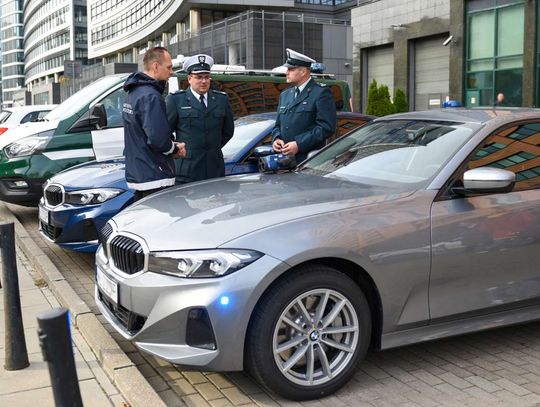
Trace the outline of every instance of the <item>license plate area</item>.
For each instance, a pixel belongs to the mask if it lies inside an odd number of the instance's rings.
[[[106,275],[97,267],[96,279],[98,287],[102,293],[114,302],[115,308],[118,303],[118,284]]]
[[[42,206],[39,206],[38,212],[39,220],[48,225],[49,223],[50,225],[49,216],[50,214],[48,210]]]

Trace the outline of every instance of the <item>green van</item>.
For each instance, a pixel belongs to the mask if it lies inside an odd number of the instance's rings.
[[[26,206],[36,206],[42,195],[42,185],[48,178],[65,169],[90,160],[102,160],[122,155],[124,142],[123,137],[122,106],[126,96],[122,86],[129,74],[118,74],[103,77],[73,95],[48,114],[43,121],[20,126],[4,137],[0,136],[0,200]],[[284,76],[247,71],[242,73],[212,73],[213,86],[228,93],[235,118],[250,114],[277,110],[280,92],[288,86]],[[329,75],[314,75],[316,80],[330,87],[334,95],[337,110],[351,111],[351,95],[348,85],[345,81],[335,80]],[[187,74],[181,73],[169,80],[169,91],[187,87]]]

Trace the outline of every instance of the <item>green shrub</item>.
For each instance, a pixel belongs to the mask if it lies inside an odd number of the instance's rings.
[[[405,94],[400,88],[396,88],[395,91],[393,103],[395,108],[395,113],[407,112],[410,110],[409,109],[407,101]]]
[[[384,85],[378,85],[375,79],[373,79],[369,87],[368,94],[368,99],[366,109],[366,114],[374,115],[379,117],[391,114],[396,113],[396,108],[392,102],[390,96],[388,86]]]
[[[377,103],[378,96],[378,92],[377,83],[375,79],[373,79],[369,87],[368,94],[368,99],[366,109],[366,114],[372,115],[376,115],[374,112],[376,101]]]

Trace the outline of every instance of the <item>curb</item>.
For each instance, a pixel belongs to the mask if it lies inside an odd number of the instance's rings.
[[[69,284],[49,258],[33,240],[23,226],[4,203],[0,202],[0,218],[14,223],[16,242],[18,246],[49,286],[51,290],[62,305],[69,309],[72,322],[82,335],[100,362],[107,375],[132,407],[165,407],[166,405],[156,392],[113,338]]]

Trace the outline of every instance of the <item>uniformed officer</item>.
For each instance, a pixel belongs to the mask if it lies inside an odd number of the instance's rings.
[[[225,176],[223,155],[221,149],[231,138],[234,132],[234,122],[232,110],[225,92],[210,89],[210,71],[214,59],[208,55],[200,54],[184,59],[183,69],[188,73],[189,88],[169,95],[166,99],[167,115],[170,126],[176,133],[176,140],[185,143],[186,156],[175,161],[177,183],[184,183]]]
[[[280,96],[276,122],[272,133],[273,137],[273,151],[295,156],[297,164],[305,159],[310,151],[322,148],[325,144],[326,139],[334,133],[336,128],[336,109],[332,93],[325,85],[318,84],[311,78],[310,67],[315,61],[307,56],[290,49],[286,49],[287,59],[284,65],[287,69],[286,76],[287,82],[295,85],[283,91]]]

